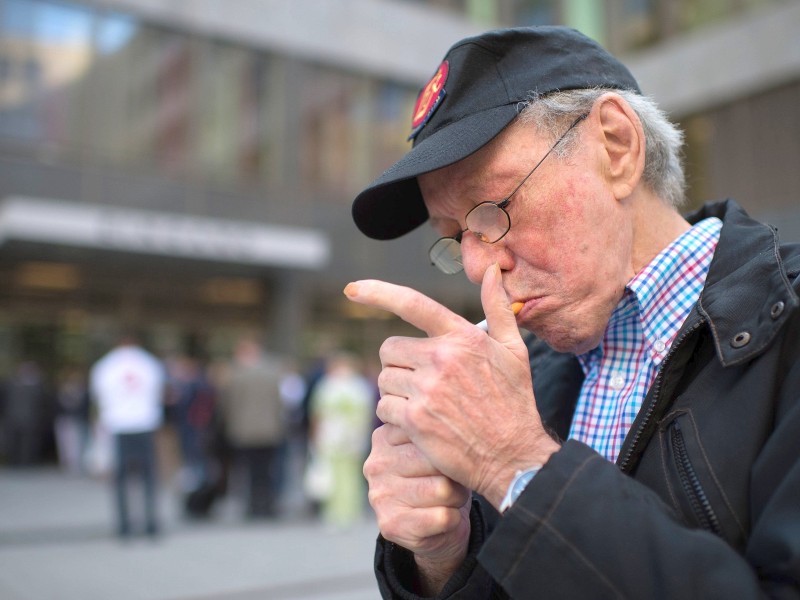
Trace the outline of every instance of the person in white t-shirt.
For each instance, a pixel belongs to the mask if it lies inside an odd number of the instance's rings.
[[[165,381],[165,370],[160,360],[139,346],[135,337],[131,335],[124,335],[118,345],[94,364],[90,372],[90,390],[98,411],[98,417],[101,427],[114,438],[115,459],[113,480],[117,507],[117,533],[124,538],[130,536],[132,532],[127,490],[131,474],[140,474],[143,483],[145,515],[145,533],[154,537],[159,531],[156,504],[158,480],[154,435],[162,424]]]

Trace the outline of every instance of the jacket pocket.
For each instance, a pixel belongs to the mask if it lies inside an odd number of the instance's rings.
[[[723,535],[718,517],[695,467],[687,444],[687,440],[679,420],[675,419],[667,428],[668,443],[671,450],[669,454],[672,459],[676,480],[678,484],[678,496],[684,501],[680,503],[685,514],[687,506],[695,523],[700,527],[720,536]]]
[[[713,454],[717,459],[711,459],[706,451],[691,410],[679,410],[667,415],[659,424],[662,467],[666,486],[666,496],[687,525],[708,531],[719,536],[738,549],[743,549],[747,539],[747,505],[734,504],[726,491],[725,484],[731,485],[731,460],[736,460],[729,455]],[[748,465],[743,464],[735,468],[749,469]]]

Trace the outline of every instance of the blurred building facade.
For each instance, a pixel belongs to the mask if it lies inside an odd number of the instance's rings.
[[[322,337],[371,351],[388,334],[406,330],[399,320],[346,303],[340,291],[350,279],[379,277],[419,288],[472,319],[481,313],[477,291],[460,276],[445,278],[428,268],[426,251],[435,236],[425,228],[389,244],[366,240],[351,223],[348,204],[360,189],[407,150],[409,118],[416,93],[453,41],[497,25],[562,23],[578,27],[626,59],[648,92],[687,129],[692,203],[733,195],[753,214],[779,224],[783,235],[800,240],[799,170],[800,158],[800,1],[691,0],[237,0],[0,0],[0,376],[9,371],[17,358],[34,357],[48,368],[94,360],[122,326],[138,325],[157,352],[226,353],[241,330],[265,329],[271,348],[303,358]]]

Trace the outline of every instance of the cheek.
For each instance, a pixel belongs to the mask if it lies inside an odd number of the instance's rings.
[[[607,250],[612,247],[613,237],[620,235],[610,223],[614,210],[615,201],[610,197],[600,181],[590,173],[570,169],[549,188],[540,188],[517,216],[518,229],[512,228],[514,249],[530,263],[542,271],[558,274],[559,278],[581,287],[577,280],[589,280],[607,275]]]
[[[586,230],[590,228],[587,222],[586,210],[582,203],[575,200],[573,194],[576,187],[573,183],[561,186],[557,199],[549,202],[553,209],[548,209],[546,204],[540,205],[536,211],[524,216],[525,225],[514,232],[521,235],[514,237],[515,245],[529,261],[546,271],[563,271],[563,267],[574,259],[576,254],[587,254],[591,246],[587,239]]]
[[[596,292],[617,275],[612,271],[608,253],[609,243],[605,238],[604,228],[594,224],[595,220],[584,208],[567,204],[564,211],[559,217],[543,223],[533,234],[520,241],[519,247],[523,248],[524,260],[535,268],[540,278],[545,272],[558,281],[558,286],[565,295],[579,297],[584,297]]]
[[[592,261],[591,255],[595,254],[594,260],[602,263],[609,249],[615,245],[616,238],[622,233],[617,223],[619,210],[616,200],[607,194],[607,190],[596,180],[588,174],[581,174],[563,181],[558,190],[558,211],[551,215],[550,231],[554,233],[550,238],[550,244],[572,255]]]
[[[589,199],[587,198],[588,182],[586,177],[578,175],[560,179],[548,188],[540,188],[534,191],[534,197],[520,210],[517,221],[528,225],[544,238],[555,238],[569,235],[570,230],[577,225],[586,222]]]

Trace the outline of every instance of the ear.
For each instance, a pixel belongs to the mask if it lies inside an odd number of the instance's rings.
[[[596,114],[595,118],[599,121],[604,150],[603,159],[606,164],[605,171],[615,197],[619,200],[630,196],[639,183],[644,169],[645,157],[645,136],[640,120],[628,103],[616,94],[610,93],[599,98],[595,105]]]

